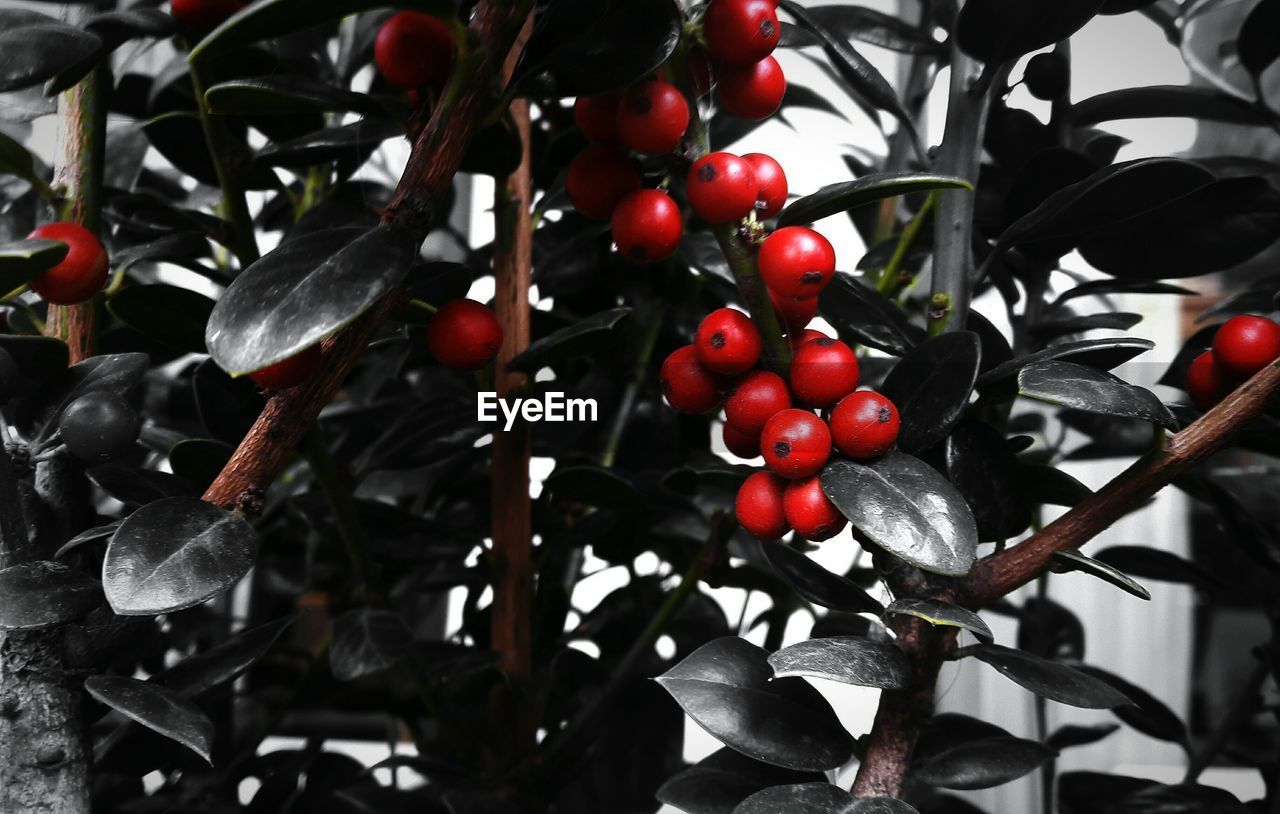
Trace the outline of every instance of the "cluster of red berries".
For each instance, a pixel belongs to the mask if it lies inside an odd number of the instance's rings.
[[[1243,315],[1234,317],[1222,325],[1215,334],[1211,349],[1198,356],[1189,367],[1187,375],[1187,389],[1193,403],[1201,410],[1210,409],[1233,391],[1236,387],[1262,370],[1280,357],[1280,324],[1266,317]]]
[[[726,448],[736,456],[750,459],[762,456],[768,469],[746,479],[737,496],[736,513],[741,526],[760,539],[777,539],[792,530],[813,541],[826,540],[843,529],[847,521],[822,491],[819,475],[835,449],[852,460],[869,460],[884,454],[896,444],[899,426],[898,410],[887,398],[870,390],[858,390],[859,366],[856,353],[844,343],[801,325],[790,333],[794,353],[788,379],[757,367],[762,351],[762,338],[754,323],[743,313],[725,307],[707,316],[700,325],[693,344],[677,349],[665,360],[661,373],[662,390],[670,406],[687,413],[706,413],[724,403],[723,438]]]

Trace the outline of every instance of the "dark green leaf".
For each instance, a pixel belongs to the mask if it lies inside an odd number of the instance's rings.
[[[1238,56],[1242,66],[1255,76],[1259,76],[1280,58],[1280,40],[1275,33],[1280,30],[1280,3],[1275,0],[1261,0],[1249,13],[1242,26],[1236,43]]]
[[[82,29],[53,21],[24,25],[8,26],[0,30],[0,92],[12,91],[37,85],[95,57],[100,53],[102,42],[98,36]]]
[[[843,335],[855,337],[859,344],[897,356],[903,356],[925,340],[926,335],[923,329],[912,323],[900,306],[875,290],[844,274],[838,274],[820,296],[820,313]]]
[[[1090,709],[1108,709],[1131,703],[1127,696],[1107,683],[1078,669],[1022,651],[992,644],[978,644],[965,649],[968,654],[988,664],[1019,685],[1040,696],[1068,705]]]
[[[1199,293],[1184,287],[1162,282],[1132,281],[1113,279],[1102,279],[1083,283],[1063,293],[1053,302],[1054,309],[1072,299],[1089,296],[1103,296],[1120,293],[1145,294],[1169,294],[1183,296],[1194,296]]]
[[[154,681],[185,696],[195,696],[238,677],[266,655],[293,621],[293,617],[285,617],[241,632],[207,650],[187,658],[156,676]]]
[[[955,35],[962,51],[993,68],[1000,64],[1068,38],[1091,20],[1101,9],[1104,0],[1062,0],[1049,5],[1027,3],[1020,0],[966,0],[956,24]]]
[[[36,175],[34,159],[24,146],[6,134],[0,131],[0,173],[10,174],[34,184],[44,181]]]
[[[209,316],[214,308],[214,302],[207,297],[185,288],[167,284],[156,284],[125,287],[108,300],[108,308],[117,319],[148,338],[173,349],[191,353],[205,353],[205,332]]]
[[[1091,489],[1063,470],[1050,466],[1019,461],[1019,481],[1022,485],[1023,493],[1029,501],[1040,504],[1070,507],[1074,507],[1094,493]]]
[[[940,51],[941,45],[920,28],[899,18],[874,9],[856,5],[829,5],[807,7],[812,17],[833,32],[842,36],[903,53],[934,53]],[[822,42],[811,33],[805,44],[816,45]]]
[[[84,28],[98,35],[103,41],[103,53],[109,53],[130,40],[144,38],[166,38],[173,35],[177,28],[175,19],[172,15],[158,9],[135,7],[123,10],[111,11],[95,15],[85,21]]]
[[[126,270],[139,263],[170,262],[180,263],[184,261],[209,256],[209,244],[207,235],[202,232],[185,231],[171,234],[149,242],[139,244],[114,252],[111,258],[112,265],[117,270]]]
[[[175,444],[169,451],[169,461],[174,474],[184,478],[202,489],[207,488],[221,472],[234,452],[234,447],[220,441],[211,439],[188,439]]]
[[[981,361],[981,344],[977,335],[966,330],[944,334],[930,339],[911,351],[898,362],[886,377],[881,390],[897,407],[901,417],[901,426],[898,442],[899,447],[908,452],[915,453],[930,448],[945,438],[957,424],[972,394]]]
[[[1046,741],[1046,745],[1057,751],[1068,748],[1087,745],[1098,742],[1112,734],[1119,729],[1119,724],[1101,724],[1089,726],[1068,724],[1060,727],[1050,734]]]
[[[839,787],[824,782],[781,786],[761,790],[745,800],[734,809],[732,814],[777,814],[782,811],[791,814],[917,814],[915,809],[901,801],[889,798],[855,799],[850,793]]]
[[[1089,574],[1112,584],[1133,595],[1145,600],[1151,600],[1150,592],[1123,572],[1107,564],[1088,557],[1075,550],[1063,550],[1054,553],[1054,571],[1060,572],[1078,571]]]
[[[1125,382],[1112,374],[1069,362],[1045,361],[1024,367],[1018,374],[1019,394],[1026,397],[1091,413],[1144,420],[1171,430],[1177,430],[1176,420],[1155,394],[1148,390]]]
[[[541,368],[555,365],[599,347],[612,331],[631,314],[631,309],[623,307],[599,312],[537,340],[508,363],[507,370],[532,373]]]
[[[1126,696],[1129,703],[1112,709],[1113,714],[1123,722],[1134,729],[1153,738],[1178,744],[1189,751],[1189,737],[1186,725],[1169,707],[1145,690],[1118,676],[1091,665],[1079,665],[1079,670],[1105,683]]]
[[[220,185],[216,165],[205,141],[203,128],[197,114],[186,111],[175,111],[156,116],[144,123],[141,127],[149,142],[173,167],[190,176],[200,183],[216,188]],[[246,188],[257,190],[269,189],[279,184],[269,170],[256,164],[251,164],[238,175]],[[248,147],[236,142],[233,150],[247,157],[250,153]]]
[[[108,462],[93,467],[87,471],[88,478],[107,494],[129,506],[142,506],[162,499],[176,497],[196,497],[198,493],[193,484],[169,473],[135,467],[117,462]]]
[[[72,367],[62,379],[58,402],[49,412],[49,420],[38,436],[40,442],[47,441],[59,427],[56,419],[72,401],[90,392],[110,392],[125,398],[141,382],[149,366],[149,358],[143,353],[125,353],[90,357]],[[51,361],[65,349],[47,342],[27,344],[24,349],[34,351]],[[21,366],[23,360],[15,355]],[[10,345],[5,344],[6,349],[11,349]]]
[[[994,636],[988,625],[978,614],[956,605],[936,600],[906,598],[893,601],[886,610],[884,614],[907,615],[921,619],[935,626],[955,627],[967,630],[982,641],[989,642],[994,641]]]
[[[637,512],[644,508],[645,498],[632,482],[614,469],[585,465],[558,468],[545,482],[545,486],[557,501],[575,502],[591,506],[604,507],[625,512]]]
[[[1016,454],[1002,433],[989,425],[978,421],[961,421],[945,440],[946,476],[955,485],[973,511],[981,541],[1009,540],[1024,531],[1031,524],[1031,512],[1021,492]]]
[[[15,565],[0,571],[0,630],[33,630],[55,627],[83,616],[102,601],[102,588],[98,581],[79,571],[58,563],[42,561]]]
[[[339,111],[349,111],[371,116],[386,116],[388,111],[369,95],[346,90],[314,78],[284,75],[236,79],[211,86],[204,95],[211,112],[223,115],[290,115],[304,113]]]
[[[1125,331],[1140,323],[1143,318],[1141,314],[1109,311],[1102,313],[1071,317],[1058,320],[1044,320],[1029,327],[1028,334],[1042,342],[1050,341],[1064,335],[1083,333],[1094,330],[1114,330]]]
[[[910,678],[910,664],[904,653],[895,645],[889,642],[876,642],[860,637],[812,638],[770,654],[768,661],[777,677],[796,676],[827,679],[847,684],[884,689],[902,689],[908,685]]]
[[[937,189],[972,189],[972,185],[961,178],[914,172],[896,172],[870,175],[851,181],[829,185],[790,204],[778,216],[778,226],[806,224],[837,214],[873,204],[888,198]]]
[[[100,675],[85,679],[85,690],[96,700],[150,729],[187,747],[210,763],[214,726],[207,716],[196,706],[172,690],[153,683],[121,676]]]
[[[335,622],[329,656],[330,670],[338,681],[350,681],[391,667],[407,654],[413,635],[401,615],[393,611],[362,608],[346,612]]]
[[[1195,585],[1201,587],[1221,587],[1218,582],[1200,567],[1172,552],[1145,546],[1120,545],[1110,547],[1097,553],[1095,559],[1109,566],[1145,579],[1180,584]]]
[[[84,545],[96,542],[109,540],[119,526],[121,521],[94,527],[74,536],[59,548],[54,555],[54,560],[60,560],[67,554]]]
[[[958,790],[971,790],[993,788],[1024,776],[1055,758],[1057,753],[1051,748],[1039,742],[1008,736],[981,739],[960,744],[915,764],[910,773],[911,779],[939,787]]]
[[[656,793],[657,800],[689,814],[730,814],[737,805],[756,791],[779,784],[819,781],[822,775],[811,772],[793,772],[756,761],[728,748],[721,748],[693,766],[669,779]]]
[[[68,250],[67,244],[61,241],[38,239],[30,239],[0,243],[0,290],[6,294],[15,290],[57,265],[66,257]]]
[[[1020,370],[1029,365],[1049,360],[1063,360],[1107,370],[1114,368],[1155,347],[1150,340],[1126,337],[1104,339],[1085,340],[1061,344],[999,365],[983,374],[977,379],[977,388],[985,390],[996,384],[1012,379]]]
[[[852,613],[872,612],[879,614],[883,607],[864,590],[845,577],[832,573],[814,560],[778,541],[761,542],[761,549],[766,559],[775,572],[809,602],[834,610]]]
[[[1127,119],[1184,117],[1202,120],[1261,126],[1267,123],[1266,115],[1256,107],[1213,88],[1180,85],[1130,88],[1107,92],[1076,103],[1072,108],[1072,120],[1077,127]]]
[[[362,119],[349,124],[325,128],[260,150],[255,155],[255,164],[268,167],[275,166],[298,169],[333,161],[349,162],[359,166],[386,140],[404,136],[403,126],[397,122],[380,117]]]

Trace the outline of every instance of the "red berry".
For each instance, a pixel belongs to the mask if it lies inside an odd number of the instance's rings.
[[[1251,377],[1280,357],[1280,325],[1267,318],[1249,315],[1242,315],[1231,318],[1218,329],[1213,342],[1213,350],[1217,362],[1228,375],[1244,379]]]
[[[579,97],[575,102],[573,109],[574,120],[581,132],[590,140],[599,142],[614,143],[619,141],[617,114],[621,93],[614,92],[591,97]]]
[[[820,338],[802,346],[795,354],[790,370],[790,381],[792,390],[801,403],[811,407],[826,408],[833,406],[856,389],[859,381],[859,366],[857,356],[849,346],[835,339]]]
[[[570,162],[566,175],[566,191],[576,210],[588,217],[600,220],[608,220],[619,201],[630,193],[641,189],[641,178],[631,160],[616,147],[602,144],[592,144],[587,147]]]
[[[786,486],[783,499],[784,515],[787,521],[801,537],[814,542],[818,542],[829,539],[843,530],[847,524],[847,520],[827,497],[822,489],[820,477],[816,476],[803,480],[793,481]]]
[[[756,472],[745,480],[740,488],[735,501],[735,511],[739,524],[750,534],[762,540],[778,539],[788,533],[790,529],[785,518],[784,503],[785,481],[767,472]]]
[[[752,166],[757,186],[757,198],[755,207],[758,218],[769,219],[779,213],[785,205],[788,194],[788,183],[783,169],[779,163],[769,155],[760,153],[743,155],[743,159]]]
[[[1206,411],[1210,409],[1231,393],[1235,386],[1233,378],[1224,372],[1217,360],[1213,350],[1202,352],[1191,364],[1187,373],[1187,390],[1194,405],[1202,411]]]
[[[452,68],[455,56],[455,47],[452,34],[447,24],[438,18],[421,12],[403,11],[395,14],[382,25],[376,36],[374,50],[375,62],[382,75],[391,85],[402,88],[417,88],[445,78]]]
[[[883,395],[870,391],[858,391],[844,398],[833,410],[830,417],[830,428],[835,446],[844,455],[855,460],[867,460],[877,458],[891,449],[897,440],[900,423],[899,414],[894,404]]]
[[[688,103],[676,87],[666,82],[651,80],[632,87],[623,94],[617,113],[617,127],[621,140],[628,146],[640,153],[657,155],[670,153],[678,146],[687,129],[690,117]]]
[[[723,65],[717,68],[717,91],[719,103],[728,113],[744,119],[761,120],[769,117],[779,109],[786,93],[787,83],[780,64],[771,55],[753,65],[742,67]]]
[[[723,442],[727,450],[737,457],[750,460],[759,457],[760,453],[759,449],[760,439],[758,434],[753,435],[740,432],[727,422],[723,425],[722,434]]]
[[[816,315],[818,308],[818,300],[816,296],[800,297],[783,297],[770,290],[770,298],[776,313],[788,334],[798,333],[803,331]]]
[[[743,374],[755,367],[762,351],[762,341],[758,330],[749,317],[741,312],[728,308],[722,308],[708,315],[699,325],[694,344],[699,362],[710,371],[721,375],[734,376]]]
[[[777,475],[790,479],[803,479],[817,474],[826,463],[830,455],[832,443],[831,434],[826,423],[811,412],[799,409],[788,409],[774,415],[765,426],[761,436],[761,450],[767,466]]]
[[[763,242],[758,255],[759,271],[767,286],[780,297],[814,297],[824,289],[834,275],[836,260],[834,249],[828,240],[819,233],[809,227],[789,226],[775,231]]]
[[[755,208],[759,190],[750,164],[743,159],[729,153],[717,152],[706,155],[694,162],[687,176],[686,186],[689,202],[695,214],[706,222],[715,224],[735,221],[745,217]]]
[[[680,209],[668,194],[658,190],[643,189],[628,194],[614,208],[611,221],[613,239],[622,255],[632,262],[639,264],[659,262],[671,256],[677,249],[683,233],[683,223]]]
[[[282,361],[249,374],[251,379],[264,390],[284,390],[299,386],[308,380],[321,365],[322,355],[320,345],[313,345]]]
[[[503,341],[503,330],[493,312],[483,304],[469,299],[460,299],[449,303],[439,309],[428,325],[427,332],[428,346],[433,356],[447,368],[458,370],[478,370],[488,364],[496,355]]]
[[[204,34],[210,32],[243,8],[246,4],[240,0],[171,0],[171,14],[175,19],[179,29],[188,34]]]
[[[686,345],[672,352],[663,363],[660,373],[660,383],[663,394],[670,406],[679,411],[693,414],[704,413],[715,408],[721,401],[721,381],[699,364],[693,345]]]
[[[821,339],[826,339],[830,338],[825,334],[815,329],[807,328],[799,332],[788,337],[790,345],[793,351],[797,351],[806,344]]]
[[[774,4],[768,0],[712,0],[703,17],[702,25],[707,47],[713,57],[729,65],[751,65],[770,55],[778,45],[781,29]]]
[[[791,407],[792,401],[786,382],[777,374],[767,371],[757,371],[744,378],[736,387],[725,403],[726,419],[739,433],[758,436],[770,420],[779,413]]]
[[[68,251],[63,261],[29,282],[30,288],[48,302],[60,305],[69,305],[88,301],[101,290],[109,275],[109,263],[106,251],[94,233],[77,224],[66,222],[55,222],[36,228],[28,238],[62,241],[68,245]]]

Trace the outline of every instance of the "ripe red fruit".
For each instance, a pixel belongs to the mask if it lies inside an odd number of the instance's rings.
[[[1202,411],[1209,410],[1229,394],[1235,388],[1235,380],[1225,372],[1217,361],[1214,351],[1210,350],[1204,352],[1195,358],[1188,369],[1186,383],[1188,392],[1193,404]]]
[[[770,55],[778,45],[781,29],[774,4],[768,0],[712,0],[701,22],[708,50],[715,59],[730,65],[751,65]]]
[[[787,521],[801,537],[814,542],[824,541],[833,537],[845,528],[847,520],[827,497],[821,487],[820,477],[816,476],[803,480],[793,481],[786,486],[783,499],[784,515]]]
[[[588,217],[600,220],[608,220],[619,201],[627,195],[642,188],[640,176],[631,160],[616,147],[602,144],[592,144],[587,147],[570,162],[566,176],[566,188],[568,195],[576,210]]]
[[[900,424],[899,414],[894,404],[883,395],[870,391],[858,391],[844,398],[833,410],[830,417],[830,428],[834,444],[841,453],[854,460],[866,460],[879,457],[891,449],[897,440]]]
[[[76,304],[89,300],[102,289],[110,272],[107,252],[94,233],[77,224],[66,222],[55,222],[36,228],[28,238],[62,241],[68,245],[68,253],[61,262],[30,282],[30,288],[48,302],[60,305]]]
[[[762,120],[770,116],[778,110],[786,93],[787,83],[781,67],[774,57],[770,56],[752,65],[743,67],[724,65],[719,67],[717,73],[717,97],[721,106],[732,115],[749,120]]]
[[[762,341],[758,330],[747,314],[728,308],[722,308],[708,315],[699,325],[694,344],[699,362],[710,371],[721,375],[734,376],[743,374],[755,367],[762,350]]]
[[[834,249],[825,237],[809,227],[789,226],[776,231],[765,240],[760,249],[758,259],[760,273],[768,287],[780,297],[814,297],[824,289],[834,275],[836,260]]]
[[[171,14],[175,19],[179,29],[185,33],[202,35],[213,30],[244,7],[245,3],[240,0],[171,0]]]
[[[689,202],[696,215],[710,224],[726,223],[744,218],[755,208],[759,190],[751,165],[743,159],[726,152],[716,152],[704,156],[693,163],[687,176],[686,186]]]
[[[1267,318],[1249,315],[1242,315],[1231,318],[1218,329],[1213,342],[1213,349],[1217,363],[1228,375],[1244,379],[1251,377],[1280,357],[1280,325]]]
[[[807,328],[788,337],[790,345],[793,351],[797,351],[806,344],[817,340],[830,338],[825,334],[815,329]]]
[[[739,432],[745,435],[759,436],[769,421],[777,414],[791,407],[792,401],[786,382],[777,374],[767,371],[757,371],[744,378],[737,386],[727,400],[725,406],[726,420]]]
[[[818,300],[816,296],[800,297],[783,297],[770,290],[770,298],[776,313],[788,334],[798,333],[804,330],[816,315],[818,307]]]
[[[503,341],[503,330],[493,312],[483,304],[469,299],[459,299],[445,305],[433,316],[427,328],[428,346],[433,356],[445,367],[457,370],[478,370],[488,364],[496,355]]]
[[[795,354],[790,370],[790,380],[792,391],[803,404],[817,408],[825,408],[833,406],[856,389],[859,381],[859,364],[856,354],[848,345],[837,340],[823,337],[805,344]]]
[[[613,239],[622,255],[629,260],[639,264],[659,262],[672,255],[677,249],[683,233],[683,223],[680,209],[670,196],[659,190],[643,189],[628,194],[614,208],[611,221]]]
[[[826,423],[811,412],[799,409],[788,409],[775,414],[765,426],[761,436],[761,451],[767,465],[774,473],[789,479],[803,479],[817,474],[826,463],[830,455],[832,443],[831,434]]]
[[[322,359],[321,347],[317,344],[304,349],[293,356],[275,364],[249,374],[251,379],[264,390],[284,390],[296,387],[307,381],[320,366]]]
[[[651,80],[631,87],[623,95],[617,110],[617,127],[620,138],[628,146],[640,153],[659,155],[672,152],[679,144],[688,127],[690,116],[688,104],[683,95],[673,84],[657,80]]]
[[[767,219],[779,213],[785,205],[788,194],[788,182],[784,171],[780,164],[770,156],[762,153],[751,153],[742,157],[752,168],[757,186],[757,196],[755,207],[758,218]]]
[[[617,92],[587,97],[580,97],[574,102],[573,113],[575,122],[582,133],[590,140],[599,142],[614,143],[620,141],[617,124],[617,115],[621,94]]]
[[[742,528],[752,535],[763,540],[777,539],[788,533],[790,529],[786,520],[783,506],[786,482],[768,472],[756,472],[745,480],[740,488],[735,501],[735,513]]]
[[[391,85],[402,88],[417,88],[445,78],[452,68],[455,57],[455,46],[452,34],[446,23],[434,16],[420,12],[403,11],[395,14],[382,25],[375,39],[374,52],[375,62],[382,75]]]
[[[727,422],[722,427],[722,439],[727,450],[737,457],[750,460],[760,456],[759,446],[760,439],[758,434],[753,435],[740,432]]]
[[[721,381],[699,364],[693,345],[686,345],[672,352],[665,360],[660,371],[660,384],[664,396],[671,407],[679,411],[692,414],[703,413],[715,408],[721,401]]]

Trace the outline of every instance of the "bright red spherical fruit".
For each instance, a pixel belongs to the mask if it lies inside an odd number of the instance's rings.
[[[785,488],[783,501],[784,515],[787,521],[801,537],[814,542],[827,540],[841,532],[847,526],[847,520],[827,497],[821,487],[820,477],[815,476],[802,480],[791,481]]]
[[[788,336],[788,340],[793,352],[798,350],[805,345],[811,342],[822,339],[830,339],[827,335],[822,332],[815,329],[808,328]]]
[[[622,96],[617,113],[617,129],[623,143],[640,153],[656,155],[671,153],[678,146],[688,127],[690,116],[688,104],[682,93],[672,84],[657,80],[650,80],[631,87]]]
[[[888,398],[872,391],[858,391],[844,398],[833,410],[830,417],[830,428],[834,444],[841,453],[854,460],[867,460],[877,458],[890,450],[897,441],[900,425],[900,418],[897,408]]]
[[[759,359],[762,349],[762,339],[756,326],[746,314],[729,308],[722,308],[708,315],[699,325],[694,344],[699,362],[714,373],[730,376],[741,375],[754,368]]]
[[[770,298],[776,313],[788,334],[801,333],[816,316],[819,304],[817,296],[797,297],[784,297],[770,290]]]
[[[670,406],[678,411],[693,414],[704,413],[715,408],[721,401],[721,381],[699,363],[693,345],[686,345],[672,352],[665,360],[660,371],[660,383],[663,394]]]
[[[282,361],[249,374],[251,379],[264,390],[284,390],[299,386],[305,382],[319,369],[322,359],[321,346],[313,345]]]
[[[1202,411],[1208,411],[1235,389],[1236,379],[1223,371],[1213,350],[1208,350],[1196,357],[1188,368],[1186,384],[1186,388],[1193,404]]]
[[[730,424],[726,422],[722,429],[722,439],[726,449],[737,457],[750,460],[760,456],[759,446],[760,440],[758,434],[753,435],[740,432]]]
[[[824,289],[834,275],[836,264],[836,255],[831,243],[821,234],[809,227],[789,226],[775,231],[763,242],[758,255],[759,271],[769,289],[781,297],[803,298],[816,296]]]
[[[1251,377],[1280,357],[1280,324],[1263,317],[1248,315],[1232,317],[1218,329],[1213,342],[1213,349],[1217,363],[1229,375],[1244,379]]]
[[[752,168],[757,186],[757,196],[755,207],[758,218],[767,219],[777,215],[786,204],[788,193],[788,182],[782,166],[770,155],[759,153],[751,153],[742,157]]]
[[[246,6],[241,0],[172,0],[170,9],[179,29],[188,34],[204,34],[210,32]]]
[[[693,163],[687,176],[686,187],[689,202],[696,215],[706,222],[715,224],[732,222],[744,218],[755,208],[759,190],[751,165],[741,157],[725,152],[715,152],[702,157]]]
[[[566,175],[566,191],[576,210],[588,217],[600,220],[609,220],[618,201],[641,188],[641,178],[631,159],[616,147],[604,144],[592,144],[587,147],[570,162]]]
[[[735,501],[735,511],[739,524],[750,534],[762,540],[771,540],[781,538],[791,530],[785,518],[784,505],[785,481],[768,472],[756,472],[747,478],[740,488]]]
[[[590,140],[607,143],[615,143],[620,140],[617,123],[617,115],[621,94],[615,92],[586,97],[580,97],[574,102],[573,113],[575,122],[582,133]]]
[[[417,88],[445,78],[451,70],[455,59],[455,46],[452,34],[446,23],[434,16],[420,12],[402,11],[393,15],[379,29],[374,46],[375,63],[383,76],[391,85],[402,88]]]
[[[656,263],[669,257],[677,250],[683,233],[683,222],[680,209],[668,194],[659,190],[643,189],[631,193],[622,199],[613,210],[611,221],[613,239],[623,257],[636,264]]]
[[[805,344],[795,353],[790,370],[791,389],[800,402],[810,407],[825,408],[833,406],[856,389],[859,381],[859,365],[857,356],[849,346],[837,340],[824,337]]]
[[[768,0],[712,0],[703,17],[702,26],[708,50],[715,59],[730,65],[751,65],[769,56],[778,45],[781,29],[774,4]]]
[[[503,341],[503,330],[493,312],[483,304],[469,299],[460,299],[446,304],[432,317],[427,329],[428,346],[432,354],[441,364],[450,369],[471,371],[481,369],[495,357]]]
[[[62,241],[68,245],[68,253],[62,261],[30,282],[29,287],[49,303],[64,305],[76,304],[89,300],[103,288],[110,272],[107,252],[94,233],[77,224],[66,222],[55,222],[36,228],[28,238]]]
[[[750,120],[764,120],[778,110],[786,94],[787,82],[781,67],[774,57],[770,56],[752,65],[742,67],[725,65],[719,66],[717,73],[717,97],[724,110],[735,116]]]
[[[807,478],[817,474],[823,468],[830,456],[832,444],[831,434],[826,423],[812,412],[799,409],[788,409],[775,414],[765,426],[761,436],[761,452],[769,469],[779,476],[794,480]]]
[[[756,371],[743,379],[734,389],[725,404],[726,421],[744,435],[759,436],[768,422],[777,414],[792,406],[791,396],[786,383],[780,376],[769,371]]]

